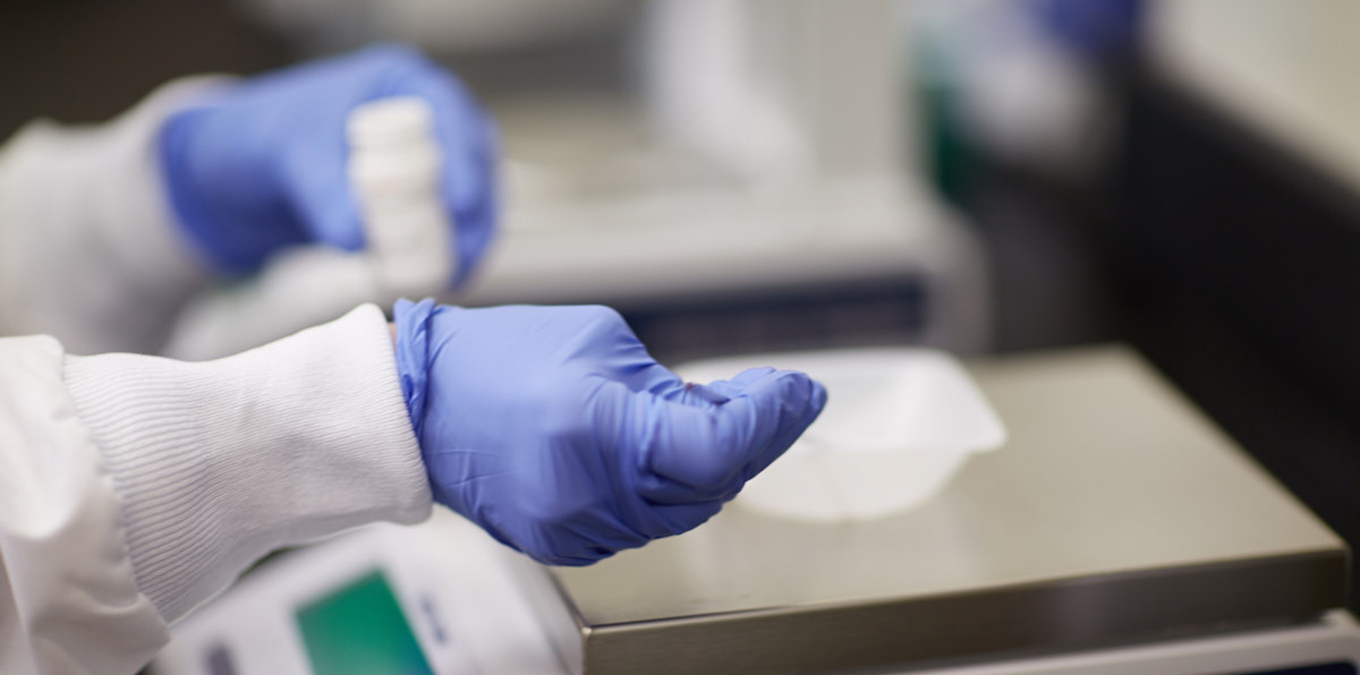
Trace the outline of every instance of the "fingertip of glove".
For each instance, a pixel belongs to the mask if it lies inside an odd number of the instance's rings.
[[[814,419],[824,409],[829,399],[829,393],[825,386],[816,380],[812,380],[814,387],[813,405],[814,413],[813,412]]]
[[[781,370],[770,367],[746,370],[733,379],[734,383],[743,383],[748,394],[761,395],[773,395],[785,402],[793,403],[801,407],[811,400],[814,388],[814,381],[803,372],[791,370]]]
[[[363,235],[361,226],[353,229],[345,228],[338,231],[332,236],[331,244],[347,252],[358,252],[364,249],[367,241]]]
[[[753,385],[770,376],[778,372],[775,368],[767,366],[747,369],[739,373],[734,377],[727,381],[738,386],[748,386]]]
[[[782,408],[791,415],[791,420],[805,428],[817,418],[825,406],[828,396],[825,386],[802,371],[769,369],[761,379],[748,388],[748,392],[758,395],[771,395],[777,397]]]
[[[284,181],[289,187],[291,205],[299,218],[309,239],[352,252],[361,251],[366,243],[364,223],[353,188],[344,172],[343,149],[327,150],[323,158],[313,153],[296,152],[287,154]]]
[[[459,287],[471,277],[482,262],[496,235],[498,217],[498,207],[493,194],[483,195],[483,200],[471,208],[460,210],[452,206],[449,207],[454,215],[456,250],[458,265],[454,286]]]

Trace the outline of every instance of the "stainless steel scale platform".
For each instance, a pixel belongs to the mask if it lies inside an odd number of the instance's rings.
[[[1302,622],[1345,604],[1347,547],[1132,352],[1114,347],[975,363],[969,369],[1010,430],[1010,440],[1002,450],[973,458],[942,495],[920,509],[875,521],[832,525],[789,522],[742,509],[739,501],[693,533],[647,545],[588,568],[524,570],[539,615],[571,672],[604,675],[624,673],[805,673],[1066,651]]]

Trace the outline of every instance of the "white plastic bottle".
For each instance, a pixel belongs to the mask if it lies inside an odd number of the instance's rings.
[[[453,279],[455,259],[451,223],[438,186],[442,171],[440,150],[435,135],[433,111],[428,102],[418,97],[393,97],[372,102],[356,109],[349,119],[348,134],[351,152],[348,172],[364,220],[367,248],[375,264],[378,284],[391,295],[425,295],[443,290]]]

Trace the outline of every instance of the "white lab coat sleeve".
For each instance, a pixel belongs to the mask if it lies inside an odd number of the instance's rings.
[[[0,339],[0,364],[9,367],[0,386],[0,513],[0,553],[8,589],[0,594],[0,673],[131,673],[167,640],[166,626],[225,586],[249,564],[271,550],[377,520],[411,523],[425,519],[432,508],[428,480],[400,389],[387,322],[377,306],[365,305],[336,321],[232,357],[197,364],[131,354],[65,356],[51,338]],[[32,390],[47,392],[42,402],[25,394]]]
[[[8,674],[129,673],[141,666],[168,638],[165,623],[146,597],[138,592],[126,550],[121,512],[111,481],[87,428],[80,422],[62,379],[63,352],[59,343],[51,337],[0,338],[0,672]]]
[[[115,351],[155,352],[162,345],[176,309],[208,281],[206,269],[176,226],[164,192],[155,154],[155,139],[163,119],[173,111],[214,93],[226,78],[194,78],[165,85],[127,113],[108,124],[87,127],[63,126],[42,119],[25,126],[0,151],[0,335],[50,334],[60,339],[66,349],[76,353]]]

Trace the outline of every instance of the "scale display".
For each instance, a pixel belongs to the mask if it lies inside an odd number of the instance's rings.
[[[300,608],[296,617],[313,675],[435,675],[421,648],[389,583],[381,571],[373,571],[334,592]]]

